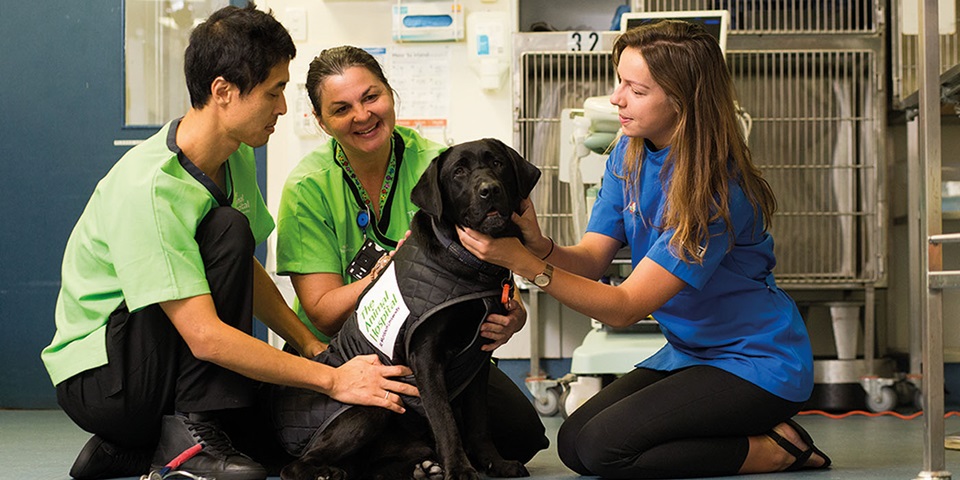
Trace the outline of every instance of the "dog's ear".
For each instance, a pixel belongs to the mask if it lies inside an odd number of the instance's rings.
[[[500,149],[506,153],[506,157],[510,158],[513,168],[515,172],[519,189],[520,198],[527,198],[538,181],[541,175],[540,169],[523,158],[518,152],[501,141],[496,139],[489,139],[498,144]]]
[[[442,163],[450,149],[447,149],[431,161],[427,168],[422,174],[417,183],[411,191],[411,201],[421,209],[425,213],[434,218],[440,218],[442,214],[442,195],[440,189],[440,175]]]

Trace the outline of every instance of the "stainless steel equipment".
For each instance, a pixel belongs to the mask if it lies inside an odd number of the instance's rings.
[[[944,404],[944,297],[960,286],[958,272],[945,269],[944,254],[951,244],[960,243],[960,233],[944,233],[941,197],[941,115],[943,106],[953,104],[955,112],[960,113],[960,34],[956,29],[958,4],[956,0],[937,1],[924,0],[917,2],[899,2],[891,16],[893,20],[891,33],[894,107],[907,112],[907,157],[908,195],[907,232],[909,243],[908,259],[910,336],[910,369],[917,378],[921,378],[922,405],[924,409],[923,436],[924,447],[923,469],[916,477],[924,479],[949,479],[953,476],[946,469],[944,445],[956,442],[956,434],[945,439]],[[953,30],[941,30],[941,19],[953,26]],[[909,6],[917,8],[912,17],[905,10]],[[944,9],[953,16],[941,18]]]

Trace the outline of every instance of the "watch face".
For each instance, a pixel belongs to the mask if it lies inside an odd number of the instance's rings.
[[[544,287],[548,286],[551,282],[553,271],[553,266],[549,264],[546,264],[544,271],[533,278],[533,283],[539,287]]]

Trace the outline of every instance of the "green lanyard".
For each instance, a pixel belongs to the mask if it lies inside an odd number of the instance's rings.
[[[335,160],[341,167],[360,193],[361,199],[369,211],[373,211],[373,205],[368,193],[364,188],[357,175],[350,165],[345,156],[343,149],[337,144],[335,150]],[[393,146],[394,139],[391,137],[391,152],[384,181],[380,190],[379,203],[382,212],[391,191],[396,174],[397,166],[395,152]]]

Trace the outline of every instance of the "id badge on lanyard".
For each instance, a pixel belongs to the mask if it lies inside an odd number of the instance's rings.
[[[361,279],[368,275],[378,261],[387,252],[365,234],[370,223],[370,216],[368,210],[361,210],[358,214],[356,220],[357,224],[363,232],[364,240],[363,244],[347,268],[346,273],[357,280]]]

